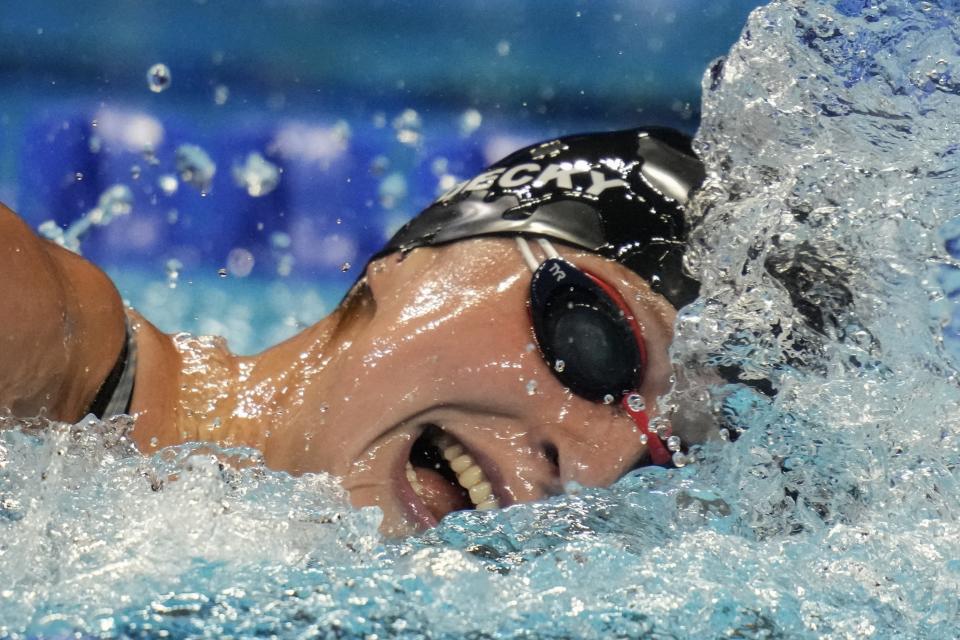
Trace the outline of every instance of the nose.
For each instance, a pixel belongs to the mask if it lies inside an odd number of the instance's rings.
[[[540,432],[540,448],[545,458],[552,463],[561,489],[572,481],[584,486],[593,487],[608,486],[617,480],[647,454],[646,448],[641,442],[641,436],[635,424],[622,409],[610,406],[602,406],[600,411],[590,412],[602,415],[584,416],[584,420],[567,420],[560,424],[544,425]]]

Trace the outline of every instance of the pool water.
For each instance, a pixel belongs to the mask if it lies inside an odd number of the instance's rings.
[[[0,634],[16,637],[166,637],[637,638],[641,637],[826,638],[955,637],[960,620],[959,377],[952,333],[957,266],[947,251],[956,233],[958,146],[960,6],[948,1],[780,0],[754,13],[731,53],[706,71],[698,147],[711,175],[690,213],[697,227],[688,265],[704,283],[701,298],[681,312],[672,356],[689,377],[669,400],[712,410],[736,442],[718,441],[695,450],[696,463],[678,469],[640,468],[607,490],[569,486],[566,496],[492,512],[459,512],[421,536],[394,542],[380,538],[376,509],[351,510],[335,480],[318,474],[295,478],[263,467],[256,452],[191,444],[140,457],[123,437],[126,422],[50,426],[20,421],[0,436]],[[326,309],[263,287],[277,298],[277,316],[250,317],[249,333],[291,316],[307,323]],[[171,289],[184,319],[198,313],[210,285]],[[712,372],[717,365],[739,368],[743,382],[716,386]],[[148,316],[174,304],[159,289],[142,301]]]

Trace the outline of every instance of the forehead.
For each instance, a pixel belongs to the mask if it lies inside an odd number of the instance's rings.
[[[491,236],[469,239],[443,245],[417,248],[402,256],[396,252],[379,260],[395,266],[401,266],[402,276],[394,279],[398,298],[428,288],[436,294],[456,297],[458,293],[475,292],[491,298],[501,298],[507,294],[527,296],[530,272],[517,245],[516,238]],[[670,321],[675,314],[673,307],[661,296],[653,291],[643,278],[617,262],[582,249],[552,241],[551,243],[564,259],[602,279],[617,289],[630,304],[641,304]],[[547,257],[535,241],[529,244],[536,260],[541,260]],[[378,269],[375,262],[369,269]]]

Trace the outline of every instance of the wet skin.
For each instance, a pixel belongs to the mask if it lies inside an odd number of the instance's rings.
[[[416,496],[403,472],[415,441],[430,424],[456,437],[482,469],[502,506],[559,493],[568,480],[592,487],[610,484],[645,456],[635,425],[619,406],[590,402],[572,394],[553,376],[534,344],[527,308],[530,275],[511,238],[487,238],[415,250],[403,258],[395,254],[372,263],[348,303],[306,331],[253,357],[233,356],[222,341],[164,334],[134,314],[139,360],[132,412],[138,417],[133,436],[144,452],[194,439],[257,447],[270,467],[296,473],[327,472],[340,477],[355,506],[377,505],[383,510],[385,533],[404,534],[433,525],[439,507]],[[648,365],[641,389],[652,417],[657,415],[656,397],[669,389],[671,369],[667,352],[676,311],[631,271],[595,255],[557,245],[563,257],[614,285],[631,307],[647,341]],[[105,340],[122,340],[122,324],[111,318],[101,324]],[[674,432],[688,442],[702,439],[696,428],[674,421]],[[76,407],[52,407],[53,416],[79,419]],[[110,358],[99,358],[97,368],[109,370]]]

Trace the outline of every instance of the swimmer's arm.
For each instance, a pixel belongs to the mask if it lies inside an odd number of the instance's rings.
[[[125,322],[122,302],[116,288],[105,274],[83,258],[36,236],[24,222],[5,206],[0,203],[0,411],[8,409],[16,416],[31,417],[45,410],[48,417],[74,422],[83,416],[119,356],[125,336]]]

